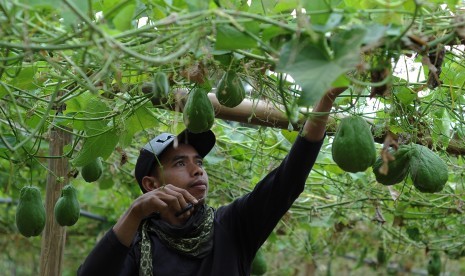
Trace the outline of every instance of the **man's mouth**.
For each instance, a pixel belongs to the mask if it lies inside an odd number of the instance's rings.
[[[205,187],[205,188],[207,187],[207,183],[203,180],[197,180],[195,181],[188,186],[191,188],[198,188]]]

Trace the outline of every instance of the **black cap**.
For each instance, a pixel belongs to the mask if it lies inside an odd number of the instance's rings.
[[[193,133],[186,129],[177,135],[169,133],[162,133],[154,138],[144,146],[141,150],[135,166],[135,177],[142,191],[146,192],[142,185],[142,179],[152,171],[157,160],[167,147],[171,146],[177,139],[177,143],[188,144],[194,147],[200,156],[204,157],[208,154],[215,144],[216,140],[214,133],[210,130],[200,133]]]

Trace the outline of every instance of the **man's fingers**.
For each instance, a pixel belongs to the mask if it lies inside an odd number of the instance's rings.
[[[193,200],[197,200],[185,190],[171,185],[167,185],[163,188],[159,188],[159,198],[164,201],[168,205],[166,209],[170,209],[174,212],[179,212],[185,208],[190,204],[192,204]]]
[[[165,188],[170,189],[177,192],[182,194],[186,202],[191,202],[189,203],[197,204],[198,200],[185,189],[180,188],[170,184],[167,184],[165,187]]]

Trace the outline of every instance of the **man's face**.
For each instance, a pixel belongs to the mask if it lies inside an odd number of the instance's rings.
[[[161,166],[157,167],[156,177],[160,182],[162,184],[170,184],[185,189],[197,199],[202,199],[206,198],[208,190],[208,176],[203,167],[203,159],[191,145],[185,144],[178,144],[177,148],[171,147],[167,148],[163,153],[160,159]]]

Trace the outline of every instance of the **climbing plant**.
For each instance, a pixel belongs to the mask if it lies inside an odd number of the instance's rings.
[[[64,156],[71,163],[69,177],[78,191],[82,209],[106,217],[106,223],[83,218],[69,230],[71,234],[66,248],[75,259],[65,261],[68,273],[76,267],[93,245],[89,242],[80,247],[77,241],[86,237],[95,237],[110,226],[140,192],[134,183],[132,172],[139,148],[155,134],[163,130],[177,133],[185,127],[181,112],[183,100],[195,86],[213,93],[225,72],[234,71],[244,85],[249,117],[239,122],[217,118],[212,127],[219,139],[215,149],[206,159],[212,185],[211,204],[217,206],[228,202],[246,192],[284,157],[305,118],[313,115],[311,107],[329,87],[348,86],[348,90],[339,96],[331,115],[332,120],[325,143],[303,193],[266,243],[268,257],[284,254],[273,266],[277,275],[303,268],[292,263],[326,264],[328,269],[339,267],[340,263],[349,260],[351,269],[359,269],[382,248],[388,258],[385,264],[388,268],[408,267],[407,259],[424,270],[432,249],[451,261],[443,266],[454,271],[464,270],[457,261],[464,255],[462,206],[463,202],[464,106],[463,87],[465,83],[464,56],[465,21],[462,0],[439,1],[399,0],[253,1],[71,0],[0,0],[0,194],[5,200],[5,212],[0,217],[2,233],[12,236],[24,247],[30,246],[14,227],[14,203],[22,186],[32,185],[45,189],[48,170],[46,160]],[[331,146],[335,127],[342,116],[361,115],[369,123],[380,153],[384,146],[414,143],[429,147],[448,164],[449,176],[446,186],[440,193],[424,194],[414,189],[410,179],[390,188],[377,183],[372,171],[347,174],[332,161]],[[51,129],[58,129],[72,135],[72,142],[63,149],[63,156],[51,156],[48,151]],[[80,174],[81,168],[100,157],[105,169],[97,182],[87,183]],[[262,103],[275,110],[285,119],[284,126],[268,122],[266,117],[253,122]],[[12,252],[0,264],[20,263],[17,252]],[[159,94],[161,74],[165,76],[169,92]],[[2,241],[3,248],[11,248],[11,239]],[[290,244],[298,255],[285,254]]]

